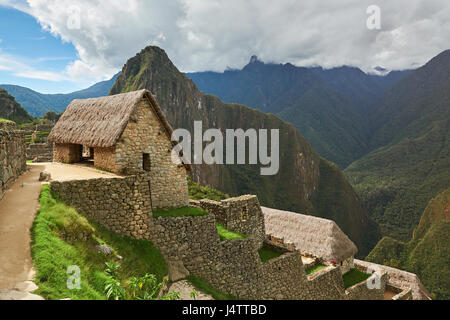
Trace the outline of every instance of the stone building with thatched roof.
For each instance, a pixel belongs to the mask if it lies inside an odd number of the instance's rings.
[[[179,207],[188,205],[187,170],[191,170],[190,165],[184,164],[181,159],[172,155],[173,146],[178,143],[171,141],[173,130],[153,95],[147,89],[133,92],[97,98],[72,101],[49,135],[48,140],[54,143],[53,161],[71,164],[81,162],[91,162],[97,168],[124,175],[131,175],[148,173],[150,177],[153,208]]]
[[[358,251],[356,246],[338,226],[334,221],[296,213],[267,208],[261,208],[264,214],[266,233],[269,238],[274,239],[278,239],[286,245],[292,246],[292,249],[298,250],[305,256],[311,256],[322,260],[328,262],[334,261],[341,266],[342,273],[345,273],[354,267],[354,256]]]

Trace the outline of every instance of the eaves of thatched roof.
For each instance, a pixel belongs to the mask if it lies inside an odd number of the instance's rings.
[[[149,103],[155,112],[167,135],[170,141],[173,131],[158,103],[150,92],[146,90],[137,91],[114,95],[97,98],[73,100],[67,108],[49,135],[48,140],[60,144],[78,144],[90,147],[100,147],[104,148],[114,146],[120,138],[128,123],[132,114],[142,99],[147,99]],[[190,165],[185,165],[188,170],[192,170]],[[178,142],[172,142],[175,146]]]
[[[267,208],[262,207],[264,215],[265,221],[266,234],[272,236],[284,239],[285,243],[290,243],[294,245],[296,249],[303,253],[312,255],[328,261],[335,260],[340,262],[355,255],[358,251],[356,246],[338,226],[334,221],[296,213]]]

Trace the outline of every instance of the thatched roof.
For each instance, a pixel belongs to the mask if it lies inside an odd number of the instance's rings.
[[[327,261],[335,260],[340,262],[355,255],[358,250],[354,243],[341,230],[334,221],[290,212],[267,208],[262,207],[264,215],[265,221],[266,234],[278,238],[284,238],[285,243],[292,243],[296,249],[303,253],[312,255],[323,259]]]
[[[127,125],[136,107],[143,98],[147,99],[155,112],[167,135],[170,141],[173,131],[158,103],[150,92],[146,90],[140,90],[132,92],[91,99],[77,99],[72,101],[63,114],[51,132],[48,138],[49,141],[61,144],[78,144],[90,147],[111,147],[115,145],[121,136]],[[185,165],[188,170],[192,169],[190,165]],[[174,146],[178,142],[172,142]]]
[[[379,269],[384,270],[388,273],[389,277],[388,283],[396,287],[401,288],[411,288],[414,301],[415,300],[430,300],[431,296],[421,282],[419,278],[416,274],[394,268],[365,261],[355,259],[355,265],[361,266],[365,268],[371,267],[373,269]]]

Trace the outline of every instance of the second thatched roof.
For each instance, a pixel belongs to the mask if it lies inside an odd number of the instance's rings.
[[[303,253],[312,255],[323,259],[327,261],[335,260],[341,262],[353,256],[357,253],[357,247],[337,225],[334,221],[290,212],[267,208],[262,207],[264,215],[265,221],[266,234],[272,236],[284,239],[285,243],[292,243],[296,249]]]

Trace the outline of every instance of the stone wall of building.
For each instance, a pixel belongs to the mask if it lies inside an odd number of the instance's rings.
[[[163,127],[149,103],[145,98],[136,109],[116,146],[116,171],[120,173],[129,174],[139,173],[144,171],[144,153],[149,157],[151,182],[151,190],[153,205],[153,209],[173,207],[182,207],[187,206],[189,202],[188,195],[187,174],[184,166],[177,164],[172,161],[172,144]]]
[[[81,157],[82,147],[81,145],[71,144],[59,144],[55,143],[53,149],[53,161],[55,162],[66,163],[70,164],[71,163],[76,163],[81,161]]]
[[[79,212],[96,221],[108,229],[120,235],[140,239],[149,238],[149,224],[153,221],[148,218],[151,211],[151,207],[148,183],[149,179],[148,175],[140,175],[138,176],[131,176],[122,178],[79,180],[59,182],[55,181],[51,182],[52,191],[58,194],[64,202],[73,207]]]
[[[345,293],[345,289],[341,271],[339,266],[328,266],[328,267],[319,271],[308,276],[308,294],[309,300],[344,300],[348,298]]]
[[[116,168],[116,164],[115,147],[105,148],[100,148],[96,147],[98,148],[94,148],[94,164],[96,168],[98,168],[112,172],[114,172]]]
[[[2,199],[5,191],[11,184],[16,179],[26,170],[26,156],[25,137],[23,132],[16,130],[15,124],[11,122],[0,122],[0,199]]]
[[[389,277],[385,271],[380,271],[375,274],[370,278],[366,280],[347,289],[346,292],[347,297],[351,300],[384,300],[384,295]]]
[[[53,146],[52,144],[44,143],[36,143],[34,144],[29,144],[26,150],[27,161],[28,160],[30,160],[36,163],[43,162],[52,162],[53,160]]]

